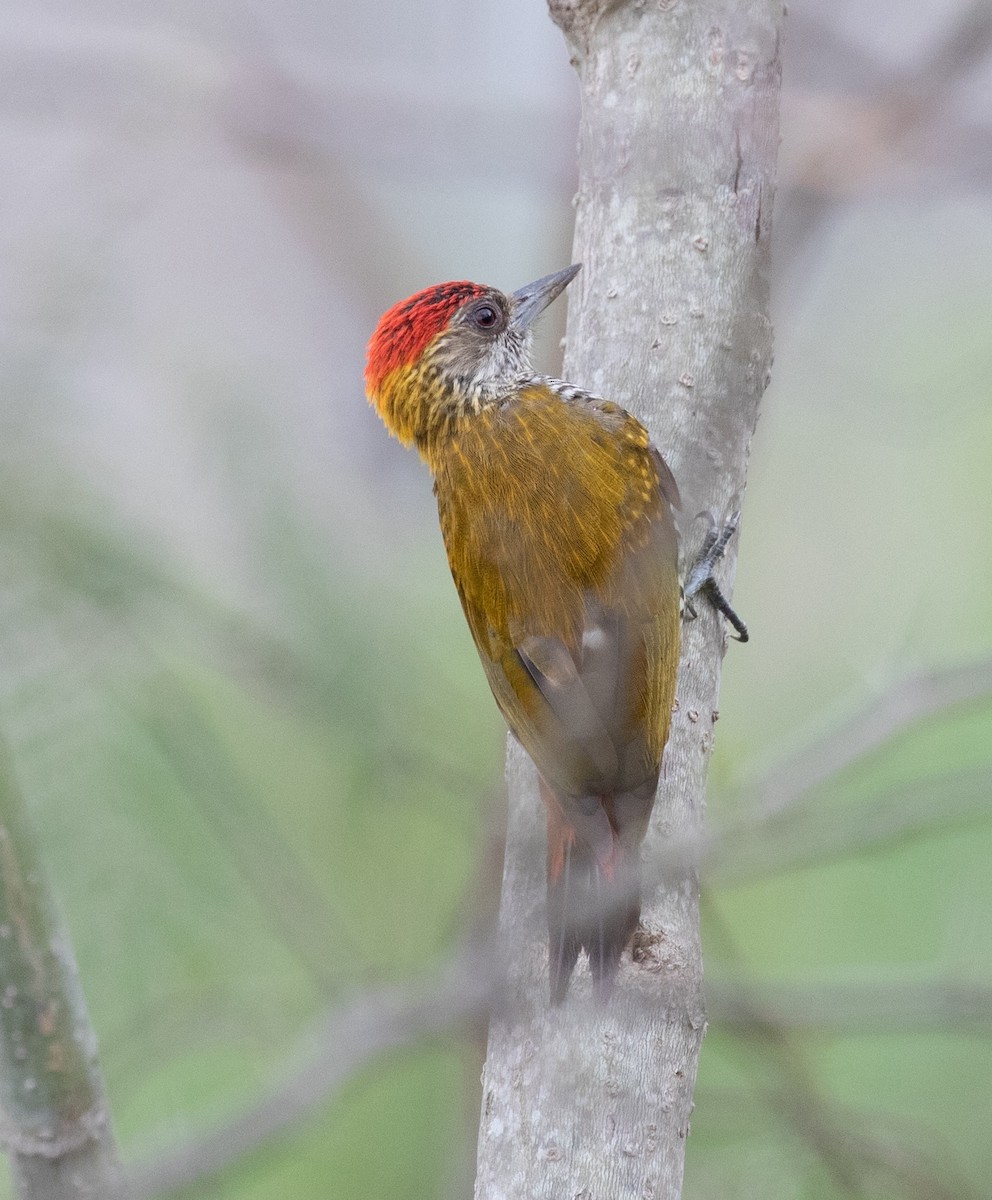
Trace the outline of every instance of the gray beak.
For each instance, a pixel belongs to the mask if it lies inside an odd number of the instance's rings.
[[[573,264],[565,269],[535,281],[514,292],[510,297],[512,304],[511,327],[518,332],[525,332],[541,312],[555,300],[581,269],[581,264]]]

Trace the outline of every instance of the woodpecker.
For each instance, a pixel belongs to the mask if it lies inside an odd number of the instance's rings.
[[[442,283],[411,296],[383,314],[369,344],[365,377],[367,396],[391,434],[417,449],[433,474],[440,524],[454,582],[491,690],[509,728],[537,765],[547,817],[547,908],[551,1000],[563,1001],[579,954],[586,950],[597,995],[607,996],[640,914],[639,853],[653,805],[674,704],[683,602],[674,511],[681,505],[675,479],[645,428],[625,409],[565,381],[534,374],[530,360],[531,325],[581,269],[576,264],[510,293],[467,281]],[[737,521],[718,532],[713,528],[691,578],[690,591],[704,593],[746,634],[712,581],[712,569]]]

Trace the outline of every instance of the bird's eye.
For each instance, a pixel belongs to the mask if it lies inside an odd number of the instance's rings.
[[[478,328],[487,330],[496,326],[499,320],[499,314],[496,308],[490,304],[481,304],[472,311],[472,319]]]

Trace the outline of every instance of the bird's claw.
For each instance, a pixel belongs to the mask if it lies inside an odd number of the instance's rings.
[[[714,566],[723,556],[730,540],[738,528],[741,512],[737,509],[721,527],[711,510],[698,513],[696,519],[705,519],[709,527],[684,589],[685,612],[693,619],[698,615],[691,599],[700,594],[705,595],[714,608],[722,614],[736,632],[730,636],[743,643],[750,639],[746,625],[736,613],[724,596],[713,575]]]

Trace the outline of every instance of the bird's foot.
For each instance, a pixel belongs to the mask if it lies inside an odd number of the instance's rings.
[[[692,620],[698,615],[692,601],[697,595],[704,595],[712,606],[725,617],[736,632],[732,636],[742,643],[749,641],[749,635],[746,625],[736,613],[722,593],[713,575],[715,565],[723,556],[727,545],[737,529],[741,514],[738,509],[721,527],[711,512],[705,512],[698,515],[708,520],[709,528],[699,553],[684,587],[685,611]]]

